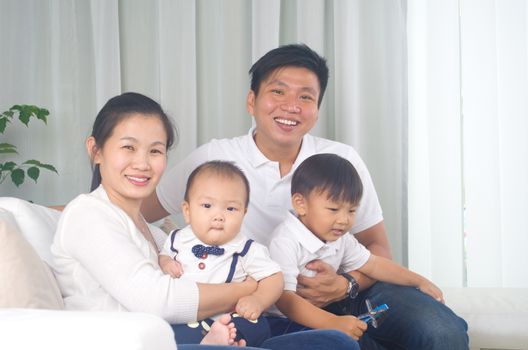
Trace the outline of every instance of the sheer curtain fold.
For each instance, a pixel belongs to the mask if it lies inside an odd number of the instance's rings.
[[[371,170],[384,211],[394,254],[398,260],[402,259],[401,244],[402,170],[400,165],[402,129],[405,125],[402,110],[404,15],[401,1],[365,0],[311,0],[307,1],[275,0],[192,1],[188,0],[126,1],[80,0],[68,1],[6,0],[0,4],[0,39],[7,55],[1,55],[0,73],[13,87],[0,91],[2,107],[17,103],[33,103],[48,106],[51,112],[49,125],[30,129],[14,128],[9,132],[7,142],[29,134],[27,149],[39,148],[33,157],[57,165],[60,175],[42,174],[38,184],[25,183],[20,189],[5,183],[1,185],[1,194],[31,199],[42,204],[64,203],[88,189],[91,173],[83,143],[97,112],[108,98],[123,91],[138,91],[159,100],[176,122],[180,131],[180,142],[170,154],[170,163],[179,160],[196,147],[212,138],[230,137],[246,133],[253,120],[247,114],[245,105],[249,84],[248,71],[252,64],[267,51],[282,44],[304,42],[326,57],[331,68],[331,78],[314,134],[350,144],[358,150]]]
[[[528,259],[523,252],[528,243],[527,224],[528,194],[528,137],[527,104],[528,84],[528,54],[527,1],[510,0],[506,1],[489,0],[409,1],[408,3],[409,82],[409,267],[426,275],[442,285],[488,287],[528,287],[528,276],[522,268],[528,263]]]

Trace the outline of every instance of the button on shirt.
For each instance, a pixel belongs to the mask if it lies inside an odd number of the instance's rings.
[[[181,210],[180,204],[183,200],[187,179],[191,172],[198,166],[207,161],[216,160],[223,160],[232,161],[243,170],[250,184],[250,202],[243,226],[243,230],[248,237],[268,247],[271,238],[271,234],[277,225],[285,219],[288,210],[292,209],[290,191],[292,174],[302,161],[311,155],[323,153],[333,153],[349,160],[355,167],[362,181],[364,189],[362,199],[356,213],[356,221],[351,232],[356,233],[364,230],[382,221],[383,217],[376,193],[369,173],[363,161],[352,147],[338,142],[312,136],[308,134],[304,136],[299,154],[290,172],[281,178],[280,174],[279,163],[268,159],[262,154],[256,145],[253,138],[254,129],[250,129],[247,135],[229,139],[213,140],[195,150],[185,159],[166,172],[157,188],[157,196],[162,206],[171,214],[178,214]]]
[[[297,276],[300,274],[311,277],[314,276],[314,272],[305,268],[305,264],[316,259],[320,259],[332,266],[336,272],[348,272],[358,269],[366,263],[370,256],[370,252],[350,234],[346,234],[335,241],[325,243],[316,236],[295,216],[293,212],[288,212],[287,217],[284,222],[279,225],[274,232],[269,248],[272,259],[278,262],[283,272],[284,280],[284,290],[296,291],[297,287]]]

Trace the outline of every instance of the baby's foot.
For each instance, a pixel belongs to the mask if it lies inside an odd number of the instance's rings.
[[[228,314],[224,314],[217,320],[212,324],[209,332],[205,336],[202,340],[200,344],[209,345],[239,345],[235,341],[236,333],[236,329],[234,325],[231,321],[231,316]]]

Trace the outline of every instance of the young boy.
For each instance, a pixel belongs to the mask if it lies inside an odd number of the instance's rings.
[[[400,266],[388,259],[372,254],[348,232],[354,223],[356,210],[361,200],[363,189],[360,177],[351,163],[347,160],[334,154],[318,154],[305,159],[294,173],[291,186],[292,204],[296,214],[290,212],[285,221],[276,228],[269,248],[272,258],[280,264],[284,275],[285,289],[276,304],[279,310],[291,320],[309,328],[328,328],[341,330],[357,339],[356,328],[366,328],[355,317],[348,315],[339,316],[311,304],[296,293],[298,274],[312,276],[314,272],[304,267],[312,260],[321,259],[333,267],[338,273],[345,274],[354,270],[358,270],[373,279],[390,283],[415,287],[443,304],[443,298],[441,290],[427,279]],[[329,305],[328,309],[334,311],[339,304],[347,303],[346,300],[337,305]]]
[[[189,225],[181,230],[171,232],[159,256],[159,264],[163,272],[175,278],[187,278],[197,282],[208,283],[220,283],[241,282],[249,276],[258,282],[257,289],[251,294],[240,299],[237,304],[235,310],[240,317],[232,317],[239,337],[244,339],[248,346],[259,346],[270,334],[269,325],[261,313],[275,302],[282,293],[283,281],[279,265],[271,260],[267,248],[247,238],[240,230],[249,203],[249,183],[242,171],[230,162],[222,161],[209,161],[196,168],[188,178],[182,209],[185,220]],[[201,329],[197,323],[175,329],[177,341],[198,343],[213,322],[209,319],[199,323],[205,329]]]

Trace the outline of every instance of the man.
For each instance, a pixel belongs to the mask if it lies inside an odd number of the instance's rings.
[[[268,246],[272,231],[284,218],[291,207],[290,198],[291,176],[298,165],[309,156],[320,153],[334,153],[349,160],[359,173],[364,187],[364,194],[356,213],[356,222],[350,232],[374,254],[391,258],[389,246],[381,210],[373,184],[365,164],[351,146],[325,139],[314,137],[308,134],[317,121],[319,109],[328,82],[328,69],[325,59],[305,45],[285,45],[270,51],[257,61],[249,71],[252,76],[251,87],[247,97],[247,110],[254,118],[256,126],[246,135],[230,139],[214,140],[198,148],[165,175],[153,196],[144,202],[143,213],[149,221],[157,220],[171,213],[179,212],[187,178],[194,168],[206,161],[216,159],[233,161],[244,171],[251,185],[250,203],[244,225],[247,232],[258,242]],[[417,290],[373,281],[356,271],[348,275],[338,275],[326,263],[315,261],[306,266],[318,273],[312,278],[300,276],[298,294],[318,306],[324,306],[337,301],[343,301],[343,310],[332,310],[357,315],[366,311],[364,300],[368,298],[374,304],[388,303],[390,309],[379,328],[370,328],[360,340],[361,347],[367,349],[405,348],[410,349],[468,349],[467,324],[448,308]],[[361,334],[362,325],[358,324],[356,333],[352,330],[350,335]],[[284,332],[285,326],[274,328],[273,333]]]

